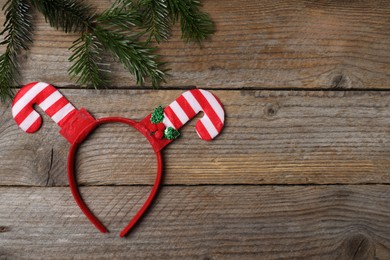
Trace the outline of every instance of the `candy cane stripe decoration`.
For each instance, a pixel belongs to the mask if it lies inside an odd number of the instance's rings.
[[[68,117],[69,116],[76,111],[75,107],[55,88],[51,85],[43,82],[33,82],[23,87],[16,95],[12,107],[12,114],[16,122],[22,130],[28,133],[36,132],[40,127],[42,120],[40,115],[34,110],[33,105],[37,104],[44,111],[61,127]]]
[[[213,94],[208,91],[200,89],[194,89],[184,93],[167,107],[164,109],[164,118],[163,122],[166,127],[172,127],[177,130],[180,128],[198,113],[203,111],[205,115],[196,124],[196,129],[198,134],[201,139],[209,141],[216,137],[221,131],[224,124],[224,111],[220,102]]]

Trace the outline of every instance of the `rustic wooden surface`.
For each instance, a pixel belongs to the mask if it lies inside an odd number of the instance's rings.
[[[133,79],[117,64],[112,65],[112,83],[107,90],[100,91],[80,89],[67,75],[69,47],[77,35],[66,35],[49,28],[41,16],[35,15],[35,44],[22,57],[22,83],[43,80],[57,85],[76,107],[87,107],[95,117],[118,116],[141,119],[159,105],[167,105],[185,89],[196,87],[212,89],[225,105],[227,119],[223,133],[211,143],[200,141],[194,130],[195,119],[182,130],[182,137],[168,146],[164,153],[165,164],[163,186],[155,204],[134,231],[125,239],[118,238],[118,233],[145,200],[155,176],[156,161],[147,140],[124,125],[114,124],[100,127],[80,149],[76,166],[78,178],[86,201],[112,232],[99,234],[82,214],[71,197],[66,178],[66,159],[69,145],[58,133],[58,127],[45,116],[42,129],[33,135],[24,134],[14,123],[10,114],[10,104],[0,104],[0,259],[132,259],[136,258],[193,259],[390,259],[390,2],[366,0],[358,1],[270,1],[266,0],[218,1],[204,0],[204,7],[216,23],[217,33],[199,49],[196,45],[182,43],[176,27],[170,42],[161,44],[163,58],[172,69],[172,77],[161,90],[135,87]],[[108,6],[109,0],[89,1],[101,10]]]
[[[313,259],[323,258],[334,259],[371,259],[375,256],[382,260],[388,258],[389,246],[388,217],[390,213],[390,196],[387,185],[371,185],[343,186],[334,185],[313,187],[301,186],[220,186],[164,187],[150,212],[130,235],[125,239],[118,238],[118,233],[146,198],[151,187],[86,187],[81,190],[94,211],[105,221],[112,232],[104,235],[98,233],[79,211],[66,187],[52,188],[1,188],[0,219],[1,223],[1,247],[3,255],[7,258],[33,258],[85,259],[93,256],[129,259],[140,258],[198,258],[202,259],[251,258],[284,259],[298,258],[302,256]]]

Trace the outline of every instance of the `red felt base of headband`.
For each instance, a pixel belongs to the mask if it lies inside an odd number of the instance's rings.
[[[87,128],[85,128],[71,145],[70,151],[68,157],[68,176],[70,188],[73,196],[79,207],[89,220],[94,224],[97,229],[104,233],[108,231],[106,227],[101,223],[84,202],[80,194],[77,183],[74,169],[75,155],[79,146],[92,131],[100,125],[107,123],[123,123],[133,127],[145,136],[151,144],[157,158],[157,175],[152,190],[149,195],[149,196],[141,208],[125,228],[120,232],[120,236],[122,237],[126,236],[131,229],[135,226],[138,221],[145,213],[150,206],[157,193],[161,182],[163,165],[160,151],[161,149],[151,136],[149,130],[142,124],[130,119],[115,117],[111,117],[107,118],[102,118],[90,123]]]

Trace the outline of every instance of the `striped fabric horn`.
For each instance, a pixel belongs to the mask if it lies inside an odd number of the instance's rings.
[[[84,108],[78,110],[53,86],[47,83],[41,82],[32,82],[22,87],[15,96],[12,106],[12,114],[17,125],[24,131],[28,133],[34,133],[39,129],[42,123],[42,119],[38,112],[34,111],[34,105],[38,105],[47,115],[51,117],[56,124],[61,128],[60,134],[72,144],[78,140],[83,138],[87,135],[87,131],[84,131],[96,123],[96,119],[91,116]]]
[[[62,128],[66,119],[76,111],[75,107],[54,87],[48,83],[40,82],[34,82],[24,86],[15,96],[12,107],[12,114],[19,127],[24,131],[28,133],[33,133],[37,131],[41,125],[42,119],[40,115],[34,110],[33,105],[37,104],[44,111]]]
[[[200,138],[204,140],[209,141],[216,137],[221,131],[224,125],[224,111],[221,103],[218,98],[208,91],[200,89],[194,89],[185,92],[168,106],[164,110],[164,120],[163,122],[166,127],[172,127],[178,130],[180,128],[191,119],[195,117],[198,113],[203,111],[204,115],[196,124],[196,130]]]

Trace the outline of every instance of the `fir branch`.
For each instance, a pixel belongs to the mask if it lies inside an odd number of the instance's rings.
[[[0,98],[2,102],[11,97],[12,97],[13,93],[11,86],[17,84],[15,79],[18,69],[16,58],[19,51],[23,49],[27,51],[28,45],[32,42],[31,31],[32,33],[31,15],[29,14],[30,6],[29,4],[22,0],[8,0],[3,7],[5,14],[5,18],[4,28],[0,33],[0,35],[5,35],[4,39],[0,43],[0,45],[6,45],[6,51],[0,57]]]
[[[49,24],[57,29],[61,28],[65,32],[83,32],[87,30],[93,18],[93,9],[80,0],[30,0],[33,6],[37,8],[45,17],[46,21],[49,21]]]
[[[199,43],[203,40],[207,39],[209,36],[215,32],[214,25],[212,21],[207,13],[203,12],[199,9],[201,5],[199,0],[167,0],[169,10],[170,10],[171,17],[174,23],[180,20],[180,24],[182,35],[182,39],[189,41],[194,41]]]
[[[13,95],[13,91],[11,87],[11,86],[16,84],[15,77],[15,76],[17,69],[15,62],[14,63],[15,57],[8,51],[5,52],[5,53],[0,56],[0,100],[3,102],[12,97]]]
[[[111,52],[125,67],[131,74],[135,75],[137,83],[142,85],[147,77],[151,79],[153,86],[158,86],[160,81],[164,80],[165,73],[159,69],[160,64],[156,60],[159,56],[151,54],[155,50],[137,41],[139,34],[131,32],[140,22],[139,13],[135,10],[129,10],[126,4],[118,0],[109,8],[99,15],[92,16],[88,16],[86,12],[79,10],[79,14],[84,13],[84,23],[63,23],[59,25],[66,31],[71,30],[68,28],[75,28],[78,30],[84,30],[81,37],[75,42],[71,48],[73,53],[69,60],[74,63],[69,70],[70,73],[73,77],[78,76],[78,82],[82,84],[91,84],[96,88],[104,85],[108,82],[103,78],[103,70],[100,63],[103,52],[103,48]],[[57,3],[63,1],[55,0]],[[76,24],[80,24],[79,28]],[[80,10],[80,7],[75,8]],[[68,22],[68,19],[63,20]],[[53,24],[58,26],[58,23]],[[45,2],[45,0],[38,0]]]
[[[154,39],[158,43],[166,40],[169,38],[172,24],[169,13],[168,5],[166,1],[146,0],[141,0],[137,2],[137,7],[140,11],[142,19],[142,24],[141,28],[144,29],[147,34],[149,34],[149,40]]]
[[[6,4],[4,5],[3,10],[5,9],[5,15],[6,19],[4,25],[4,29],[0,32],[0,36],[6,34],[3,41],[0,44],[3,45],[8,44],[7,48],[10,53],[16,54],[18,50],[23,49],[28,49],[28,45],[32,42],[31,34],[32,28],[31,20],[31,16],[29,12],[30,7],[29,4],[22,0],[8,0]]]
[[[161,81],[164,81],[165,71],[159,69],[162,63],[155,61],[158,59],[158,55],[153,54],[155,49],[138,41],[134,35],[128,34],[127,35],[119,30],[111,31],[97,25],[92,32],[107,50],[111,52],[113,56],[119,60],[130,73],[134,75],[138,84],[143,85],[147,76],[151,80],[153,87],[157,87]]]
[[[126,30],[131,31],[136,27],[141,26],[141,17],[139,12],[135,9],[129,7],[132,6],[132,2],[127,3],[122,0],[117,0],[112,6],[96,17],[96,23],[103,27],[107,29],[120,29],[124,31]]]
[[[101,63],[103,52],[107,50],[124,65],[129,72],[134,75],[138,84],[144,84],[146,78],[150,79],[154,87],[158,86],[160,81],[164,81],[166,71],[160,69],[163,64],[157,61],[159,56],[154,53],[155,49],[149,45],[151,40],[158,42],[168,39],[171,27],[174,23],[180,21],[182,34],[182,39],[199,42],[205,39],[214,32],[213,24],[208,15],[200,10],[200,0],[118,0],[109,8],[100,15],[95,14],[93,9],[80,0],[8,0],[4,6],[6,19],[5,28],[0,34],[5,36],[0,44],[7,45],[5,53],[0,56],[0,97],[3,101],[12,95],[11,85],[15,84],[15,76],[19,73],[16,58],[20,49],[26,49],[31,42],[31,17],[28,12],[30,8],[29,3],[40,11],[51,26],[66,32],[80,32],[81,36],[71,47],[73,54],[69,59],[73,64],[68,71],[73,77],[77,76],[80,84],[90,84],[96,87],[105,85],[107,81],[103,77],[106,71]],[[144,43],[140,40],[145,33],[149,39]]]
[[[78,77],[77,82],[84,85],[89,84],[96,88],[106,85],[107,81],[104,77],[103,72],[109,72],[102,69],[103,64],[101,64],[102,55],[102,47],[100,42],[90,33],[83,33],[80,38],[75,41],[70,49],[73,53],[69,60],[71,62],[75,63],[69,68],[68,72],[74,77]]]

